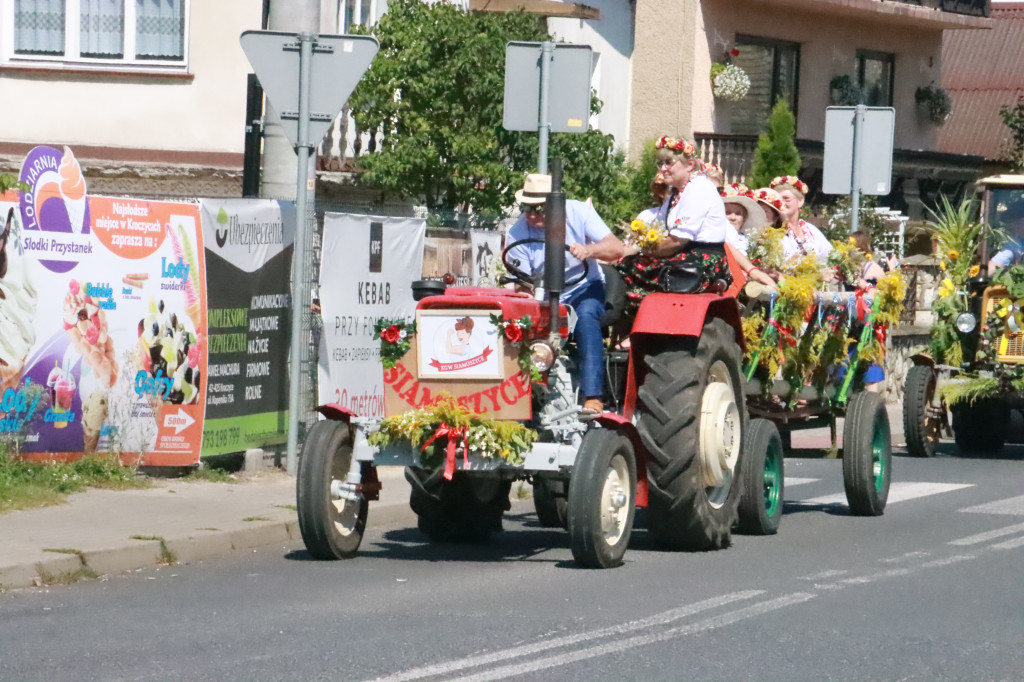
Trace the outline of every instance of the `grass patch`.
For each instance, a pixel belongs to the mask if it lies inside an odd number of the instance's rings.
[[[76,555],[82,565],[74,569],[63,571],[51,572],[45,569],[41,563],[36,565],[40,580],[43,585],[66,585],[75,583],[85,580],[91,580],[98,577],[95,571],[88,565],[85,555],[81,550],[70,548],[47,548],[42,551],[47,552]]]
[[[270,519],[266,517],[258,516],[251,516],[249,517],[244,517],[242,522],[270,521]]]
[[[532,496],[532,489],[528,489],[523,482],[518,482],[515,492],[515,497],[520,500],[528,498]]]
[[[177,562],[177,557],[175,553],[169,549],[164,538],[159,536],[154,536],[132,535],[130,539],[145,541],[155,541],[160,543],[160,563],[168,565],[173,564]]]
[[[135,468],[122,465],[115,455],[91,455],[72,462],[39,462],[25,460],[0,451],[0,513],[61,503],[66,495],[82,491],[89,487],[115,489],[144,488],[150,485],[149,481],[137,477]]]
[[[201,464],[199,468],[180,479],[184,481],[205,481],[219,483],[238,483],[237,477],[221,469],[214,468]]]
[[[286,505],[274,505],[275,507],[297,512],[297,506],[295,505],[288,504]]]

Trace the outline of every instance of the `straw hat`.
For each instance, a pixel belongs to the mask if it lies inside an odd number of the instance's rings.
[[[723,202],[727,204],[731,203],[740,205],[745,209],[746,218],[740,230],[743,234],[761,227],[765,222],[764,212],[753,197],[753,192],[740,185],[732,184],[723,188]]]
[[[533,173],[527,175],[525,180],[523,189],[519,190],[515,193],[515,198],[517,202],[521,204],[536,205],[545,203],[548,196],[551,192],[551,187],[552,183],[551,176],[546,174]]]
[[[775,210],[780,220],[783,216],[783,204],[779,195],[775,190],[768,188],[761,188],[753,191],[754,199],[763,206],[767,206]]]

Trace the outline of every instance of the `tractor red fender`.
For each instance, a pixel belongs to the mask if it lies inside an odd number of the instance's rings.
[[[352,418],[357,415],[347,408],[338,403],[327,403],[316,408],[318,412],[328,419],[342,421],[349,423]]]
[[[711,319],[720,318],[726,321],[734,330],[737,344],[745,351],[745,344],[737,301],[733,297],[714,294],[684,294],[650,293],[643,299],[630,333],[630,356],[627,368],[627,378],[623,413],[626,419],[631,421],[635,410],[638,385],[638,373],[642,375],[643,367],[638,365],[646,348],[660,337],[666,336],[699,338],[706,323]]]
[[[602,427],[619,432],[629,439],[636,455],[637,476],[636,507],[646,507],[648,503],[648,491],[647,468],[646,464],[648,455],[646,449],[643,445],[636,428],[631,421],[620,415],[606,412],[601,414],[595,419]]]
[[[699,338],[706,321],[711,318],[722,318],[734,328],[738,345],[745,349],[745,346],[737,301],[734,297],[715,294],[684,294],[650,293],[643,299],[632,327],[630,337],[642,334],[685,336]]]

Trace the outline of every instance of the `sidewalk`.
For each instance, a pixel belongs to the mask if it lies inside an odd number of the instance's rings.
[[[67,504],[0,515],[0,589],[20,588],[52,582],[67,582],[77,573],[102,575],[165,563],[170,559],[186,563],[260,546],[300,540],[295,504],[295,478],[274,469],[242,477],[236,484],[158,479],[148,489],[119,491],[93,489],[67,497]],[[409,486],[400,467],[380,467],[381,499],[370,503],[368,527],[400,523],[416,524],[408,504]],[[828,428],[793,432],[793,449],[829,449],[830,443]],[[893,449],[904,447],[901,404],[888,404]],[[513,501],[514,505],[532,510],[530,501]]]
[[[299,540],[294,477],[275,469],[259,473],[241,476],[238,483],[154,479],[151,488],[120,491],[93,489],[67,497],[67,504],[8,513],[0,516],[0,588],[7,589],[36,585],[46,582],[69,582],[68,578],[85,568],[98,576],[168,562],[169,556],[186,563],[255,547]],[[370,503],[368,522],[370,527],[414,519],[408,505],[409,486],[400,467],[380,467],[381,487],[380,500]]]

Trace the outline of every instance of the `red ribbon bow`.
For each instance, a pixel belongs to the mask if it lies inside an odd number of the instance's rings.
[[[423,451],[436,440],[443,437],[447,438],[445,467],[443,477],[447,480],[452,480],[456,467],[456,452],[458,445],[458,438],[462,438],[464,468],[468,468],[469,464],[468,459],[468,427],[452,427],[443,422],[438,427],[433,436],[425,442],[421,449]]]
[[[776,320],[770,320],[770,324],[776,328],[780,341],[785,341],[791,346],[796,346],[797,342],[791,333]]]

